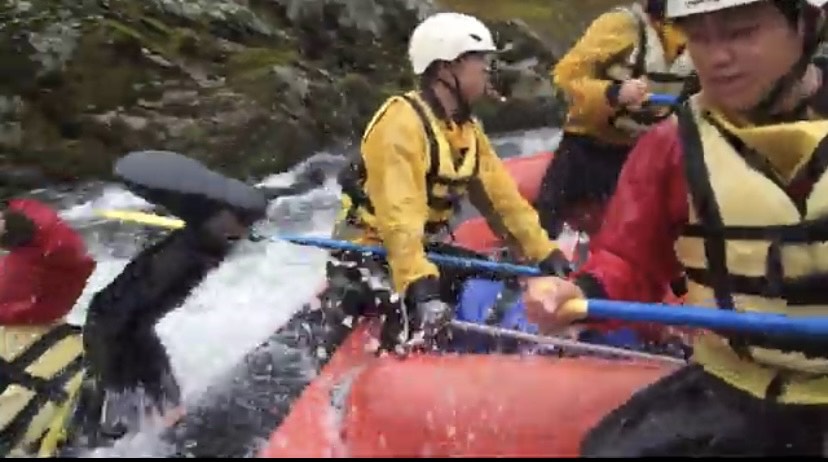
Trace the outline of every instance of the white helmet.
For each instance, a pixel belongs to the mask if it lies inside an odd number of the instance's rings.
[[[687,16],[732,8],[766,0],[667,0],[666,9],[666,18],[678,18]],[[828,0],[806,0],[810,5],[820,8],[827,4]]]
[[[474,17],[460,13],[444,12],[435,14],[425,19],[414,30],[409,41],[409,57],[414,73],[418,75],[422,74],[432,62],[439,60],[451,61],[468,52],[497,52],[490,30],[481,21]]]

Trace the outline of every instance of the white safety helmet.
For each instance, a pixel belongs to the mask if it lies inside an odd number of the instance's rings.
[[[468,52],[493,52],[497,51],[492,35],[488,27],[475,17],[464,14],[451,12],[444,12],[435,14],[425,19],[414,30],[409,41],[409,57],[414,73],[420,76],[434,61],[451,61]]]
[[[679,18],[697,14],[705,13],[727,9],[767,0],[667,0],[666,9],[666,18]],[[807,3],[818,8],[824,7],[828,0],[806,0]],[[792,2],[797,0],[788,0]]]

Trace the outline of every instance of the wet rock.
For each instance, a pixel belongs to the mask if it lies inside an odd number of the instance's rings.
[[[109,178],[112,161],[130,150],[149,149],[173,150],[197,157],[213,168],[242,177],[257,177],[290,167],[321,148],[352,145],[379,104],[391,94],[414,86],[406,55],[409,33],[421,19],[445,6],[426,0],[6,0],[0,2],[0,149],[8,166],[36,166],[47,177],[63,181],[87,178]],[[508,130],[554,123],[559,120],[559,104],[546,76],[554,57],[549,46],[524,23],[506,18],[489,21],[505,51],[498,65],[497,87],[508,100],[480,105],[481,116],[490,130]]]

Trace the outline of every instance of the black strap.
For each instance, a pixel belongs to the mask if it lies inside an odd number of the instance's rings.
[[[677,108],[678,127],[684,155],[684,165],[689,194],[700,226],[704,231],[704,250],[708,265],[709,281],[719,308],[726,310],[735,310],[735,305],[726,262],[726,248],[723,219],[709,177],[709,172],[704,157],[704,151],[700,134],[690,106],[684,104]],[[749,356],[747,345],[743,338],[737,335],[728,335],[729,343],[739,356]]]
[[[666,72],[647,72],[646,76],[648,80],[657,83],[682,83],[682,84],[686,81],[687,77],[679,75],[674,73]]]
[[[408,95],[401,96],[410,104],[417,114],[424,128],[428,145],[430,162],[430,167],[426,177],[432,179],[438,176],[440,169],[440,160],[439,145],[435,134],[424,107],[414,98]]]
[[[735,293],[770,298],[781,298],[786,300],[787,304],[793,306],[828,304],[828,273],[821,273],[798,278],[779,278],[775,276],[750,276],[727,274],[727,284]],[[710,269],[687,267],[685,269],[688,279],[698,284],[713,288],[714,278]],[[769,261],[775,261],[772,257]]]
[[[403,95],[418,115],[425,130],[429,148],[430,167],[426,177],[427,187],[427,202],[430,208],[443,211],[455,209],[460,204],[460,199],[450,190],[447,197],[438,197],[433,194],[434,185],[446,185],[449,189],[466,186],[470,178],[447,178],[440,175],[440,150],[436,135],[427,115],[426,110],[420,102],[408,95]],[[472,177],[477,176],[479,169],[479,156],[476,152],[479,142],[476,135],[474,139],[475,162]],[[468,148],[456,159],[455,168],[462,164],[469,152]]]
[[[828,216],[814,220],[810,220],[795,224],[785,225],[751,226],[726,226],[721,230],[724,237],[729,240],[748,240],[777,241],[783,243],[815,243],[828,241]],[[688,224],[681,234],[688,237],[706,237],[705,230],[702,226],[695,224]]]
[[[646,30],[647,25],[643,19],[633,12],[633,15],[637,22],[638,30],[637,28],[638,44],[637,55],[631,70],[633,79],[637,79],[644,75],[646,68],[646,56],[649,45]]]

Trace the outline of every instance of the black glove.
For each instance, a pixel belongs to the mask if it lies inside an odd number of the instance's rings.
[[[440,299],[440,284],[438,279],[430,276],[417,280],[410,284],[406,292],[405,303],[410,324],[409,335],[411,341],[417,334],[421,334],[426,344],[432,344],[448,325],[453,317],[453,311],[451,307]]]
[[[572,271],[571,265],[561,250],[556,248],[546,257],[542,260],[537,265],[541,272],[547,275],[552,275],[562,277],[568,276]]]

